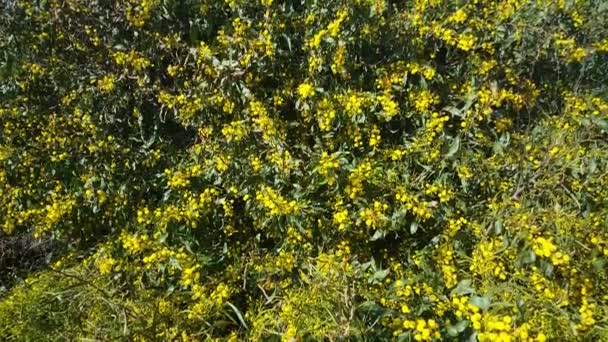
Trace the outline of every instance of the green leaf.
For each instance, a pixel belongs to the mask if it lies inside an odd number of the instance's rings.
[[[484,311],[488,309],[491,303],[489,299],[487,297],[473,296],[469,298],[469,302]]]
[[[448,325],[447,327],[447,331],[449,335],[453,337],[457,336],[464,331],[467,327],[469,322],[466,320],[462,320],[457,323],[458,324],[452,325]]]
[[[503,146],[500,140],[496,140],[498,141],[495,141],[493,147],[493,151],[495,155],[499,155],[503,153]]]
[[[239,309],[231,303],[229,302],[227,302],[227,303],[235,313],[240,322],[246,330],[248,327]]]
[[[454,325],[454,326],[459,333],[464,331],[468,326],[469,325],[469,321],[467,320],[463,320]]]
[[[600,128],[604,131],[608,131],[608,121],[603,119],[601,119],[597,121],[597,122]]]
[[[418,229],[419,225],[417,222],[412,222],[410,225],[410,232],[412,235],[416,233]]]
[[[521,262],[524,264],[531,264],[535,262],[536,261],[536,257],[535,253],[531,250],[526,250],[528,251],[524,251],[521,255]]]
[[[471,294],[475,292],[475,291],[471,286],[472,283],[471,279],[465,279],[461,281],[460,281],[456,287],[451,291],[451,295],[460,295]]]
[[[447,329],[448,334],[453,337],[456,337],[458,335],[458,331],[452,326],[447,326],[446,331]]]
[[[384,269],[386,270],[379,270],[375,272],[372,276],[369,281],[371,283],[375,283],[384,280],[389,273],[391,271],[388,269]]]
[[[382,239],[385,237],[386,233],[384,230],[380,229],[378,229],[370,239],[372,241],[374,241]]]
[[[606,260],[603,258],[595,258],[592,263],[593,267],[596,272],[604,272],[605,268]]]
[[[443,110],[448,112],[454,116],[459,117],[463,117],[462,110],[461,110],[455,107],[451,106],[446,106],[448,107],[444,107]]]
[[[377,304],[376,302],[368,300],[362,303],[358,306],[358,309],[364,312],[373,312],[375,311],[382,310],[382,307]]]
[[[447,158],[449,158],[455,155],[459,149],[460,147],[460,138],[458,137],[456,137],[452,142],[448,151],[446,155]]]
[[[500,235],[502,233],[503,229],[503,225],[501,220],[496,220],[494,224],[494,232],[496,235]]]

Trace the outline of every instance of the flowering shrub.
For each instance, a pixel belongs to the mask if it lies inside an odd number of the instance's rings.
[[[380,0],[325,1],[231,0],[72,0],[26,1],[4,1],[0,39],[0,237],[25,236],[52,241],[55,249],[44,268],[28,272],[12,269],[0,299],[0,339],[5,340],[73,339],[182,340],[414,340],[527,341],[608,339],[608,50],[607,5],[597,0],[396,1]]]

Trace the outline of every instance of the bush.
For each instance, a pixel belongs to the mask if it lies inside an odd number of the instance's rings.
[[[608,254],[608,145],[608,29],[604,24],[608,9],[604,1],[524,1],[358,0],[350,1],[54,0],[46,1],[5,1],[0,36],[0,214],[3,233],[55,241],[57,251],[49,267],[14,272],[27,277],[0,298],[0,335],[3,339],[248,340],[469,340],[490,341],[599,340],[608,338],[607,258]]]

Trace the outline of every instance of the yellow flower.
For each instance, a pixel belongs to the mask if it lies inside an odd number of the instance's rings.
[[[292,214],[298,211],[299,207],[296,201],[294,200],[289,201],[283,197],[280,193],[273,189],[267,186],[262,186],[259,191],[256,192],[256,199],[262,206],[268,210],[271,216],[276,216],[287,215]]]
[[[448,20],[451,21],[458,23],[463,23],[467,18],[467,14],[462,7],[452,14]]]
[[[550,258],[553,253],[557,251],[557,247],[553,244],[552,238],[546,239],[543,237],[538,237],[534,239],[533,244],[533,249],[534,251],[538,256]]]
[[[347,113],[348,113],[352,116],[355,116],[362,113],[362,107],[364,103],[365,99],[365,97],[361,95],[354,92],[352,92],[346,99],[344,106]]]
[[[315,91],[314,87],[310,84],[310,83],[306,82],[299,85],[297,91],[301,99],[306,99],[314,95]]]
[[[333,217],[333,222],[338,226],[338,230],[343,231],[344,231],[349,223],[349,216],[348,211],[347,209],[344,209],[334,212]]]
[[[394,116],[398,114],[399,110],[399,106],[397,102],[394,101],[391,95],[385,94],[386,95],[382,95],[377,98],[382,108],[382,114],[383,118],[387,121],[390,121]]]
[[[96,263],[97,266],[101,275],[111,274],[112,270],[116,264],[116,260],[111,257],[103,257],[99,259],[98,259]]]
[[[105,75],[103,78],[97,81],[97,85],[102,92],[111,92],[115,87],[115,80],[113,75]]]
[[[380,131],[377,126],[374,125],[370,133],[369,144],[370,147],[375,149],[376,148],[379,146],[381,140]]]
[[[476,42],[476,38],[474,35],[470,34],[461,34],[458,39],[457,47],[462,50],[466,52],[467,52],[472,49],[474,45]]]
[[[333,185],[335,181],[335,171],[339,169],[340,165],[338,161],[337,154],[329,154],[325,151],[323,151],[319,163],[319,168],[318,170],[319,174],[327,179],[329,185]]]
[[[338,14],[337,18],[330,23],[327,27],[327,31],[328,31],[330,36],[333,37],[337,37],[339,33],[340,26],[345,19],[346,19],[348,15],[348,10],[346,9],[342,9]]]

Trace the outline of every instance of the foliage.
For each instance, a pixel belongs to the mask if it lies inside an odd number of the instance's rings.
[[[0,240],[15,234],[51,241],[56,251],[48,265],[20,280],[23,272],[1,278],[14,280],[0,299],[0,339],[35,340],[92,338],[107,340],[390,340],[463,340],[496,341],[595,340],[608,339],[608,172],[608,53],[607,2],[598,0],[404,1],[372,0],[331,1],[213,0],[4,1],[0,24]]]

